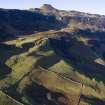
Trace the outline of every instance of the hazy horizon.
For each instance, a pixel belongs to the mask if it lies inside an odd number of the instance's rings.
[[[49,4],[58,9],[67,10],[74,10],[78,11],[83,12],[94,14],[98,14],[105,15],[105,7],[104,9],[105,0],[100,0],[102,1],[96,0],[77,0],[79,1],[75,0],[69,0],[71,1],[66,0],[62,0],[62,3],[61,0],[55,0],[57,1],[53,0],[17,0],[19,1],[15,0],[1,0],[0,3],[0,8],[13,9],[25,9],[34,8],[38,8],[42,6],[44,4]]]

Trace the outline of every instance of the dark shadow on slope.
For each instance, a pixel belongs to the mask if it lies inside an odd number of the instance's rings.
[[[33,53],[29,53],[28,56],[38,57],[42,57],[44,56],[35,52],[31,52]]]
[[[3,62],[4,62],[12,56],[17,55],[21,53],[27,52],[29,48],[33,47],[34,45],[34,43],[25,43],[27,44],[23,44],[22,48],[18,47],[17,47],[14,45],[0,44],[0,61]]]
[[[9,59],[11,56],[19,54],[25,51],[21,48],[18,48],[13,45],[0,44],[0,61],[4,63],[5,63],[5,61]]]
[[[49,56],[44,56],[39,59],[35,64],[35,67],[39,67],[39,66],[44,68],[47,69],[60,61],[61,59],[57,56],[53,54]]]
[[[19,94],[17,90],[15,85],[9,85],[9,86],[2,89],[3,92],[10,96],[14,99],[20,102],[22,102],[21,99],[22,96]]]
[[[9,74],[12,72],[11,68],[10,68],[6,65],[0,62],[0,80],[4,78]]]
[[[7,35],[6,32],[1,32],[1,28],[0,30],[0,43],[5,41],[14,40],[18,37],[15,36],[7,33]],[[1,34],[4,33],[5,33],[5,34]]]
[[[87,37],[92,39],[95,38],[95,39],[98,38],[102,40],[105,40],[105,32],[103,31],[93,31],[93,33],[90,29],[84,30],[80,29],[75,33],[84,37]]]
[[[27,98],[32,105],[36,104],[40,104],[43,105],[41,104],[50,105],[67,105],[68,100],[67,99],[64,95],[60,93],[56,93],[52,92],[51,91],[47,89],[42,86],[35,83],[30,84],[32,85],[27,86],[23,92],[23,93]],[[59,100],[61,98],[65,100],[63,101],[64,100]]]
[[[57,20],[55,15],[45,15],[41,13],[29,11],[28,10],[24,10],[8,9],[0,9],[0,24],[1,22],[0,30],[0,34],[4,36],[4,35],[8,36],[6,35],[11,35],[9,36],[13,35],[17,36],[24,35],[28,35],[32,34],[36,32],[39,32],[51,30],[58,30],[66,26],[62,21]]]
[[[98,64],[97,65],[94,61],[94,59],[89,60],[91,61],[86,61],[84,60],[86,59],[82,58],[82,64],[79,58],[78,57],[78,56],[71,54],[69,50],[72,45],[72,44],[71,42],[68,43],[71,43],[71,44],[66,43],[64,40],[54,39],[48,39],[50,40],[50,44],[53,49],[58,56],[62,57],[63,61],[64,59],[66,63],[67,61],[67,63],[72,65],[74,69],[75,70],[82,74],[87,75],[85,76],[92,78],[90,79],[94,78],[99,81],[101,81],[105,82],[105,77],[104,79],[105,71],[105,66]],[[77,52],[78,54],[78,49]],[[75,41],[74,43],[76,43]],[[84,44],[83,46],[85,46]],[[82,57],[82,55],[80,56]]]
[[[30,42],[28,43],[22,44],[22,49],[23,47],[24,51],[28,51],[28,49],[34,47],[35,45],[35,43],[34,42]]]
[[[95,98],[91,97],[87,97],[83,95],[81,95],[81,100],[82,100],[92,105],[105,105],[105,101]]]

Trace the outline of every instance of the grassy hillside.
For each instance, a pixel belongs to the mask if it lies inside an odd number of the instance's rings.
[[[35,104],[40,105],[44,104],[44,103],[48,105],[51,104],[67,104],[72,103],[72,105],[75,105],[79,103],[79,105],[97,105],[96,102],[101,104],[99,105],[104,105],[105,103],[104,101],[105,97],[105,87],[104,82],[103,75],[100,71],[99,73],[99,68],[95,69],[95,67],[93,63],[92,64],[93,60],[98,56],[89,48],[88,48],[82,44],[76,39],[70,39],[69,38],[70,42],[66,42],[66,40],[61,37],[62,38],[53,38],[52,36],[56,31],[50,34],[51,38],[47,38],[48,36],[48,32],[44,32],[44,38],[42,33],[34,34],[36,35],[27,36],[20,38],[18,38],[15,40],[8,41],[0,45],[0,67],[1,65],[0,72],[1,77],[0,80],[0,88],[12,97],[26,104],[33,105]],[[93,66],[94,70],[96,70],[94,76],[93,75],[94,71],[87,71],[87,69],[85,65],[87,62],[91,68]],[[85,56],[85,52],[83,52],[87,50],[89,55]],[[77,52],[79,48],[80,49],[81,47],[81,52]],[[64,34],[61,30],[60,34]],[[35,99],[31,98],[33,97],[38,97]],[[40,93],[36,91],[40,91],[42,93]],[[84,66],[79,66],[82,64]],[[41,100],[43,100],[42,103],[41,102],[40,104]],[[59,31],[57,34],[59,35]],[[47,98],[45,98],[46,96],[47,94]]]
[[[69,11],[59,10],[55,8],[50,5],[45,5],[40,8],[34,8],[27,10],[5,9],[0,9],[0,105],[23,105],[20,103],[24,103],[24,105],[105,105],[105,54],[105,16],[101,16],[97,15],[83,13],[75,11]]]

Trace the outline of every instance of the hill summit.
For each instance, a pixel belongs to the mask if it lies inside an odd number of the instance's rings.
[[[48,4],[44,4],[41,8],[41,9],[52,10],[56,10],[52,5]]]

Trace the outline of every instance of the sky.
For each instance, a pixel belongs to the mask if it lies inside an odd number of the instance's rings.
[[[24,9],[33,8],[40,7],[44,4],[51,4],[53,7],[64,10],[75,10],[88,13],[98,14],[105,15],[105,0],[0,0],[0,8],[16,9]]]

